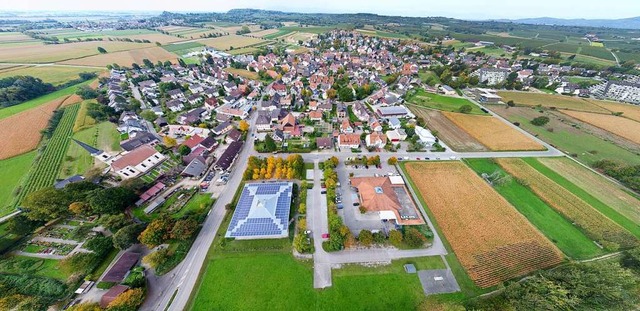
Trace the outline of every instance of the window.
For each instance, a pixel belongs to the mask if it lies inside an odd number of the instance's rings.
[[[160,159],[158,155],[154,155],[154,156],[156,159]]]
[[[146,168],[148,167],[144,164],[142,164],[140,165],[144,168]]]

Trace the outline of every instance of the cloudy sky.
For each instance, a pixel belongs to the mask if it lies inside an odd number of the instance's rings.
[[[70,11],[103,10],[118,11],[126,10],[147,11],[207,11],[224,12],[234,8],[251,8],[301,12],[352,13],[362,12],[389,15],[416,16],[442,16],[469,19],[544,17],[570,18],[622,18],[640,15],[640,0],[538,0],[530,1],[508,0],[361,0],[330,0],[312,1],[290,0],[113,0],[105,1],[93,0],[0,0],[0,11]]]

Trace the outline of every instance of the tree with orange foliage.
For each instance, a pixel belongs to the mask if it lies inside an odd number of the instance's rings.
[[[144,301],[144,296],[145,294],[142,288],[137,288],[135,289],[130,289],[119,295],[107,306],[107,311],[130,311],[137,310]]]

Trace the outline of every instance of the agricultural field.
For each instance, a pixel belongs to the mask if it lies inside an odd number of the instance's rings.
[[[257,73],[253,71],[249,71],[245,69],[240,69],[229,67],[224,69],[227,73],[235,75],[238,75],[242,77],[254,80],[258,80],[259,78],[258,73]]]
[[[630,248],[638,245],[638,239],[632,234],[600,212],[583,200],[534,168],[521,159],[496,159],[497,163],[507,172],[516,178],[525,182],[534,193],[566,218],[571,221],[589,237],[603,246],[606,250],[613,251],[618,250],[618,248]]]
[[[162,46],[162,48],[169,52],[173,53],[179,56],[181,56],[187,54],[191,52],[202,51],[203,45],[197,42],[188,42],[186,43],[179,43]]]
[[[505,123],[500,119],[490,116],[481,116],[447,112],[443,112],[444,116],[448,118],[454,124],[462,129],[491,150],[498,151],[529,150],[545,150],[545,147]]]
[[[433,132],[437,132],[438,138],[444,141],[446,145],[456,151],[468,152],[479,151],[488,151],[489,149],[465,131],[461,129],[452,122],[439,111],[410,105],[408,107],[416,116],[424,119],[429,129]]]
[[[398,33],[375,30],[358,29],[357,31],[363,34],[363,35],[381,37],[381,38],[396,39],[407,39],[407,36],[403,34]]]
[[[435,220],[464,268],[477,285],[484,288],[497,285],[507,280],[558,264],[563,261],[562,253],[553,245],[503,198],[472,170],[460,162],[410,162],[405,165],[407,173],[426,203],[426,207],[435,215]]]
[[[454,112],[458,112],[461,106],[469,105],[472,109],[470,113],[471,114],[487,115],[477,106],[464,98],[439,95],[427,92],[422,89],[420,89],[413,93],[406,99],[408,103],[424,107],[445,111]]]
[[[293,32],[294,31],[308,33],[316,34],[320,34],[328,32],[335,29],[343,29],[346,27],[340,27],[340,25],[337,25],[332,27],[330,26],[288,26],[279,28],[280,30]]]
[[[572,183],[586,191],[600,201],[636,223],[640,224],[640,199],[636,196],[630,194],[629,190],[610,180],[598,174],[567,158],[540,158],[538,161],[562,176]]]
[[[56,100],[62,97],[67,97],[75,93],[77,89],[81,86],[87,85],[91,85],[92,81],[86,81],[79,84],[71,86],[67,88],[56,91],[28,101],[23,103],[5,108],[0,109],[0,119],[6,118],[16,114],[48,103],[54,100]]]
[[[213,48],[217,50],[225,51],[259,44],[266,42],[261,39],[243,36],[233,35],[228,36],[200,40],[197,42],[204,44]]]
[[[601,113],[608,113],[607,110],[587,100],[580,98],[561,95],[554,95],[539,93],[509,91],[499,91],[497,94],[503,98],[503,102],[507,102],[511,100],[517,105],[534,106],[539,106],[549,108],[553,107],[557,109],[564,109],[582,111]]]
[[[272,33],[262,35],[261,37],[264,39],[270,40],[279,38],[280,37],[287,35],[293,32],[293,30],[290,30],[278,29],[274,32],[270,32]]]
[[[49,120],[53,114],[54,110],[56,110],[68,96],[63,96],[37,108],[31,109],[0,120],[0,130],[3,134],[3,146],[0,150],[0,159],[7,159],[30,151],[36,148],[40,142],[42,136],[41,131],[47,127]]]
[[[296,44],[300,41],[306,42],[317,37],[317,34],[301,32],[292,32],[288,34],[280,37],[277,39],[286,43]]]
[[[105,41],[92,41],[90,42],[82,42],[51,45],[45,45],[31,48],[17,47],[4,47],[0,46],[0,62],[37,63],[44,63],[57,62],[85,57],[99,54],[97,48],[102,47],[109,53],[137,49],[154,46],[154,43],[139,43],[127,42]],[[90,62],[89,66],[101,66],[98,64],[91,64]]]
[[[635,143],[640,144],[640,122],[618,116],[592,113],[575,111],[564,111],[564,113],[572,117],[617,135]]]
[[[635,121],[640,122],[640,106],[636,105],[622,103],[610,101],[602,100],[595,100],[589,99],[589,103],[590,102],[603,108],[613,113],[617,113],[622,112],[621,116]]]
[[[263,38],[266,36],[274,34],[280,31],[276,29],[268,29],[264,30],[253,32],[249,36]]]
[[[0,72],[0,78],[23,75],[26,76],[31,76],[42,79],[44,82],[56,85],[62,84],[75,79],[79,78],[78,74],[88,72],[97,73],[100,69],[90,68],[64,67],[60,66],[26,66],[15,70]]]
[[[93,100],[87,100],[82,102],[79,110],[78,115],[74,123],[73,131],[74,133],[86,128],[93,126],[96,122],[96,120],[87,115],[88,111],[88,104],[97,102]]]
[[[2,173],[2,178],[0,178],[0,217],[4,216],[14,211],[14,210],[11,204],[14,198],[14,195],[18,187],[24,179],[24,177],[30,168],[36,155],[36,151],[23,154],[8,159],[0,160],[0,170]]]
[[[146,48],[102,54],[81,58],[66,61],[61,63],[65,64],[89,66],[105,66],[116,63],[122,66],[131,66],[132,63],[143,64],[143,59],[148,59],[154,63],[158,61],[166,61],[168,60],[176,63],[177,59],[176,55],[171,53],[160,47],[151,47]]]
[[[178,26],[166,26],[158,28],[159,30],[164,31],[172,35],[180,38],[191,39],[195,39],[202,38],[210,34],[224,34],[224,32],[219,29],[203,28],[190,27]]]
[[[22,33],[18,32],[0,32],[0,48],[4,47],[29,46],[35,46],[42,45],[42,41],[37,39],[32,38]]]
[[[235,34],[239,31],[243,29],[244,25],[248,27],[251,33],[256,32],[261,30],[260,25],[254,24],[247,24],[243,25],[235,24],[236,25],[215,26],[214,28],[220,31],[230,34]]]
[[[103,122],[73,134],[73,139],[86,143],[101,150],[109,152],[118,152],[121,150],[119,145],[120,139],[120,135],[115,125],[109,122]],[[93,157],[85,150],[73,141],[69,141],[69,145],[63,162],[62,162],[58,178],[63,179],[78,174],[82,175],[94,166],[95,162]]]
[[[508,174],[492,159],[466,159],[465,162],[474,170],[479,174],[486,174],[492,183],[493,188],[509,202],[565,254],[569,257],[575,259],[585,259],[595,257],[606,253],[596,245],[596,244],[564,217],[543,201],[525,186],[519,183]]]
[[[79,104],[65,108],[63,115],[58,125],[53,134],[52,138],[47,141],[45,149],[36,161],[31,170],[27,178],[21,191],[14,202],[16,206],[19,205],[26,195],[39,189],[53,185],[58,173],[61,164],[64,158],[71,136],[75,119],[80,106]]]
[[[613,159],[628,164],[640,164],[640,158],[637,154],[640,150],[637,145],[629,142],[605,131],[581,122],[559,112],[548,110],[540,110],[534,107],[514,107],[508,108],[502,105],[489,105],[491,110],[511,122],[518,122],[523,129],[582,162],[589,165],[597,161],[605,159]],[[551,120],[544,126],[536,126],[530,123],[532,119],[541,116],[547,116]]]

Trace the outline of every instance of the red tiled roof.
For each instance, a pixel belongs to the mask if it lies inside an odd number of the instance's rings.
[[[203,141],[205,140],[205,138],[198,135],[194,135],[187,140],[182,143],[182,145],[184,145],[192,149]]]

